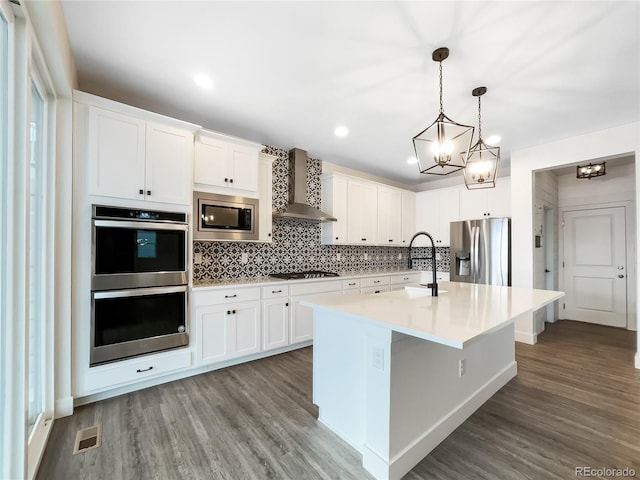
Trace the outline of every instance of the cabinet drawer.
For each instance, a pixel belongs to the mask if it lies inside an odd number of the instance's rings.
[[[393,285],[397,284],[412,283],[418,283],[421,275],[417,272],[415,273],[408,273],[400,275],[395,275],[391,277],[391,284]]]
[[[374,294],[386,292],[390,291],[390,289],[389,285],[382,285],[382,286],[362,288],[361,291],[362,294]]]
[[[357,278],[358,279],[342,280],[342,289],[359,289],[361,285],[361,279]]]
[[[289,285],[275,285],[273,286],[262,287],[262,298],[265,299],[283,297],[287,297],[289,294]]]
[[[341,291],[341,283],[338,279],[338,281],[325,281],[321,282],[309,283],[294,284],[290,286],[291,295],[303,295],[337,291]]]
[[[186,368],[191,366],[191,355],[192,353],[190,349],[182,349],[178,351],[143,357],[91,368],[86,376],[85,388],[87,393],[89,392],[103,390],[124,384],[142,380]]]
[[[239,288],[219,289],[193,292],[193,301],[195,306],[217,304],[222,304],[230,302],[260,300],[260,287],[253,287],[251,288]]]
[[[387,276],[381,276],[377,277],[366,277],[361,279],[361,288],[374,287],[378,287],[384,285],[389,285],[391,279]]]

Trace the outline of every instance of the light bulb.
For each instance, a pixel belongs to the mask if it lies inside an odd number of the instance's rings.
[[[446,138],[441,143],[437,142],[432,142],[431,150],[434,155],[434,162],[442,166],[449,163],[451,159],[451,155],[454,149],[454,144],[450,139]]]

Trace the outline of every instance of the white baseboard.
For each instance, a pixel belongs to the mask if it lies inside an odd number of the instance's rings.
[[[60,418],[73,415],[74,409],[74,398],[71,396],[60,398],[61,399],[56,399],[55,403],[54,412],[54,418]]]
[[[486,383],[463,401],[438,423],[400,453],[390,460],[388,465],[377,455],[365,446],[363,450],[363,466],[378,479],[399,480],[427,455],[469,417],[493,395],[517,374],[517,363],[513,361]]]
[[[535,345],[537,342],[537,334],[535,334],[528,332],[515,331],[515,341],[531,345]]]

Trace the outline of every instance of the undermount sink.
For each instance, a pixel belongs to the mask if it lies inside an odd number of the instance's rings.
[[[424,285],[420,285],[419,287],[407,286],[406,285],[405,290],[410,298],[419,298],[424,297],[431,296],[431,288]],[[447,292],[447,290],[438,290],[439,295]]]

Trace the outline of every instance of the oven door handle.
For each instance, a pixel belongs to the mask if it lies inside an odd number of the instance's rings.
[[[162,223],[158,222],[136,221],[99,220],[93,220],[93,226],[98,227],[123,228],[145,230],[173,230],[188,231],[188,225],[180,223]]]
[[[92,294],[94,299],[101,299],[116,298],[163,294],[187,292],[189,286],[174,286],[172,287],[166,287],[144,288],[120,290],[99,292],[95,292]]]

